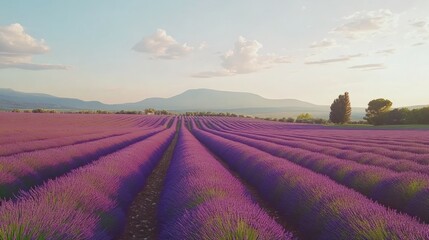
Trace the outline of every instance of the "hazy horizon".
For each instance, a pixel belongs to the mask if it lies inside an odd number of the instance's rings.
[[[135,102],[151,97],[170,97],[191,89],[207,88],[216,90],[253,93],[269,99],[296,99],[320,105],[329,105],[340,93],[350,92],[352,106],[365,107],[370,100],[377,98],[389,98],[396,107],[429,104],[427,93],[429,86],[427,64],[429,60],[429,2],[422,0],[402,1],[398,0],[354,1],[331,0],[322,2],[313,0],[293,1],[179,1],[129,1],[125,2],[103,1],[86,1],[58,2],[45,0],[36,2],[13,1],[3,3],[0,12],[0,88],[10,88],[17,91],[48,94],[58,96],[113,103]]]
[[[88,100],[76,98],[77,99],[85,101],[96,101],[100,102],[104,104],[126,104],[139,102],[147,99],[154,98],[161,98],[166,99],[180,95],[185,93],[189,91],[198,90],[205,90],[220,91],[224,92],[245,93],[254,94],[256,93],[237,91],[221,90],[217,89],[201,88],[192,88],[194,89],[189,89],[182,91],[177,92],[177,93],[170,96],[162,97],[158,97],[158,96],[143,98],[134,102],[119,102],[107,103],[96,99],[90,100]],[[269,100],[286,100],[288,99],[293,100],[297,100],[321,106],[329,106],[329,104],[320,104],[299,99],[291,98],[269,98],[256,94],[256,95]],[[391,107],[395,108],[410,107],[421,106],[427,106],[428,104],[411,105],[403,106],[399,106],[395,104]],[[1,89],[9,89],[18,92],[32,94],[45,94],[47,93],[31,92],[17,91],[17,90],[10,88],[0,88]],[[75,98],[73,97],[69,97],[51,94],[47,94],[55,97],[64,98]],[[367,108],[367,106],[362,106],[354,105],[351,107],[356,108]]]

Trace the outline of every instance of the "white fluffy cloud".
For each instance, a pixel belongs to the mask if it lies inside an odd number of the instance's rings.
[[[223,54],[221,58],[222,62],[222,69],[217,71],[212,71],[197,73],[192,77],[205,78],[225,76],[230,76],[240,74],[245,74],[255,72],[264,69],[269,68],[276,64],[285,63],[289,62],[286,57],[273,54],[260,55],[259,50],[263,47],[262,44],[255,40],[248,40],[241,36],[240,36],[237,42],[236,42],[233,50],[230,50]]]
[[[315,48],[320,49],[329,48],[333,47],[337,45],[337,43],[335,39],[331,39],[325,38],[324,39],[318,42],[313,42],[310,46],[310,48]]]
[[[182,44],[178,43],[172,36],[168,35],[166,31],[162,29],[158,29],[154,34],[148,37],[144,38],[133,47],[133,50],[150,54],[153,58],[170,59],[176,59],[186,55],[190,53],[194,48],[185,44],[187,43]]]
[[[4,27],[0,27],[0,53],[29,54],[38,54],[47,52],[50,49],[45,44],[43,39],[39,41],[35,39],[31,36],[24,32],[24,28],[20,24],[16,23]]]
[[[377,11],[371,11],[357,12],[347,17],[345,17],[346,23],[338,27],[334,28],[332,32],[337,33],[343,34],[345,37],[355,39],[365,37],[382,33],[390,31],[395,25],[398,18],[398,15],[387,9],[381,9]]]
[[[25,32],[24,28],[20,24],[16,23],[8,26],[0,26],[0,68],[16,68],[30,70],[37,70],[60,69],[67,69],[68,67],[63,65],[43,64],[37,64],[31,62],[33,55],[37,54],[41,54],[45,53],[49,51],[49,47],[45,44],[44,40],[37,40]]]

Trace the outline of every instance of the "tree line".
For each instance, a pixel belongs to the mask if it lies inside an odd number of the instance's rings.
[[[286,118],[255,117],[227,112],[205,112],[201,111],[193,112],[186,112],[179,115],[192,116],[212,116],[252,118],[259,119],[291,123],[305,123],[320,124],[333,123],[335,124],[356,123],[360,124],[367,123],[374,125],[389,125],[412,124],[429,124],[429,107],[417,108],[416,109],[400,108],[391,109],[393,104],[390,100],[381,98],[372,100],[368,103],[368,108],[365,109],[366,113],[364,119],[366,122],[361,121],[355,122],[350,121],[352,111],[349,93],[345,92],[344,94],[338,96],[333,102],[330,107],[329,121],[321,118],[314,118],[308,113],[303,113],[297,116],[296,119],[290,117]],[[165,110],[159,110],[152,108],[148,108],[143,111],[128,111],[122,110],[114,112],[101,110],[89,111],[67,112],[70,113],[93,114],[135,114],[158,115],[172,115],[176,114]],[[58,113],[58,110],[40,109],[34,109],[32,110],[23,110],[23,112],[44,113]],[[13,109],[12,112],[22,112],[18,109]]]
[[[366,110],[366,115],[364,119],[369,123],[375,125],[381,125],[420,124],[429,124],[429,107],[417,108],[416,109],[400,108],[391,109],[392,103],[389,99],[378,98],[380,99],[375,99],[369,102],[368,107]]]
[[[69,111],[65,111],[50,109],[46,109],[38,108],[36,109],[27,109],[23,110],[19,109],[12,109],[11,112],[20,113],[18,112],[31,113],[66,113],[87,114],[132,114],[143,115],[141,114],[150,115],[173,115],[175,114],[166,110],[158,110],[151,108],[145,109],[144,111],[126,110],[113,111],[101,110],[91,110]]]
[[[412,124],[429,124],[429,107],[417,108],[416,109],[400,108],[390,109],[393,104],[389,99],[380,98],[372,100],[368,103],[368,108],[365,109],[366,113],[364,120],[373,125],[389,125]],[[350,122],[351,110],[351,105],[348,91],[343,94],[345,95],[340,95],[330,106],[331,111],[330,114],[329,119],[332,123],[341,124]]]

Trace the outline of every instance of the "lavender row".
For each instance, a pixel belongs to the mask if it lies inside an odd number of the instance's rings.
[[[397,159],[392,158],[379,154],[365,153],[363,148],[362,151],[344,150],[328,146],[324,146],[323,142],[316,144],[314,144],[305,140],[293,139],[288,140],[283,138],[272,137],[267,134],[252,133],[251,131],[239,131],[223,130],[214,123],[210,122],[212,128],[218,131],[229,133],[234,133],[234,134],[259,140],[278,144],[289,147],[302,149],[327,155],[331,157],[332,156],[337,158],[351,160],[362,164],[378,166],[399,172],[404,172],[409,171],[427,174],[429,174],[429,165],[421,165],[424,164],[429,164],[429,155],[427,154],[414,155],[414,159],[410,160],[399,158],[400,153],[396,152]]]
[[[312,132],[311,131],[311,135],[306,136],[300,133],[288,135],[283,135],[286,137],[291,137],[295,139],[303,139],[314,142],[318,142],[322,141],[325,143],[329,143],[330,145],[339,147],[343,149],[348,149],[352,150],[355,149],[360,151],[364,147],[371,147],[366,151],[370,150],[375,153],[383,149],[387,149],[392,151],[408,153],[415,154],[425,154],[429,153],[428,144],[404,144],[404,140],[410,140],[415,139],[416,135],[420,135],[423,134],[415,131],[403,131],[402,139],[397,139],[390,141],[388,141],[381,136],[389,134],[393,131],[377,131],[380,137],[376,140],[369,141],[364,139],[357,141],[356,138],[361,137],[365,137],[366,133],[361,131],[357,132],[356,131],[347,138],[333,137],[332,138],[326,137],[326,133],[331,130],[317,130]],[[349,131],[343,130],[347,136]],[[388,152],[379,152],[385,154]]]
[[[225,130],[229,130],[233,131],[240,130],[240,132],[244,132],[283,139],[283,140],[304,141],[307,143],[312,143],[317,144],[320,146],[333,147],[344,150],[352,150],[362,152],[366,152],[378,154],[395,158],[407,158],[412,160],[416,157],[422,159],[426,159],[426,164],[429,164],[429,152],[428,145],[408,146],[404,146],[400,139],[394,142],[398,145],[395,145],[386,143],[384,139],[380,138],[379,140],[372,142],[362,142],[356,141],[356,137],[361,136],[366,136],[365,132],[359,131],[353,131],[352,139],[343,140],[337,139],[330,139],[325,136],[333,130],[319,130],[307,131],[307,134],[311,132],[311,136],[306,136],[300,133],[289,131],[280,132],[275,130],[259,129],[261,130],[252,130],[245,127],[239,128],[241,129],[232,128],[222,121],[209,119],[211,123]],[[408,139],[414,139],[418,132],[405,132],[402,134]],[[348,134],[351,131],[343,130],[343,135]],[[383,135],[390,133],[392,131],[383,131]],[[418,156],[424,154],[426,156]]]
[[[386,147],[397,147],[407,149],[417,147],[421,151],[421,147],[425,147],[429,145],[429,139],[426,131],[400,130],[371,130],[347,128],[339,129],[317,125],[306,125],[299,127],[295,124],[291,124],[281,123],[284,127],[281,129],[270,127],[270,124],[280,124],[275,122],[267,122],[263,125],[258,125],[258,127],[249,128],[243,119],[235,119],[209,118],[214,120],[218,123],[221,123],[232,130],[237,130],[242,131],[243,129],[253,131],[267,132],[266,131],[276,132],[276,135],[294,136],[296,137],[311,138],[317,136],[322,136],[325,141],[336,141],[341,140],[349,143],[366,145],[369,144],[378,144],[382,143]],[[257,120],[248,120],[252,122]]]
[[[160,202],[158,215],[161,225],[160,239],[291,239],[293,235],[284,232],[283,228],[279,225],[254,203],[243,185],[226,170],[191,134],[186,128],[182,127],[172,161],[167,174],[165,185]]]
[[[217,117],[207,117],[210,118],[217,119],[224,122],[229,126],[238,130],[243,128],[255,130],[261,129],[270,130],[277,130],[280,132],[294,130],[322,129],[326,128],[320,125],[312,124],[304,124],[298,123],[290,124],[286,124],[282,122],[276,122],[256,119],[246,118],[245,119],[241,118]]]
[[[104,155],[114,152],[134,143],[138,142],[163,130],[163,128],[148,130],[142,130],[137,132],[115,137],[108,138],[93,142],[85,143],[50,149],[18,154],[6,157],[0,157],[0,198],[7,198],[11,197],[20,190],[24,190],[41,183],[50,178],[57,177],[73,169],[89,163]]]
[[[373,147],[373,144],[366,144],[366,146],[355,146],[355,143],[351,144],[337,142],[333,144],[327,143],[330,140],[324,140],[321,136],[315,139],[309,138],[301,135],[291,137],[292,134],[281,134],[276,131],[264,130],[253,131],[244,129],[238,130],[232,130],[227,125],[220,123],[222,121],[210,121],[210,126],[215,129],[224,131],[229,129],[229,132],[238,133],[244,136],[248,136],[262,140],[304,149],[329,155],[344,159],[352,160],[360,163],[388,168],[388,169],[399,172],[410,171],[429,174],[429,154],[423,154],[428,151],[426,147],[413,148],[413,152],[420,152],[421,154],[406,152],[389,150],[388,147]],[[327,130],[321,131],[313,130],[306,132],[310,132],[314,135],[328,134]],[[416,134],[406,132],[405,135],[411,138]]]
[[[170,117],[161,116],[163,117],[154,116],[153,118],[149,117],[143,117],[146,119],[151,121],[147,122],[149,121],[145,121],[139,124],[140,127],[144,127],[151,128],[160,126],[164,126],[166,124],[167,120]]]
[[[0,130],[2,132],[2,136],[0,138],[0,147],[11,144],[19,144],[30,143],[34,141],[38,141],[54,139],[66,137],[70,137],[77,136],[84,134],[95,134],[104,132],[110,130],[106,128],[101,128],[97,129],[91,128],[91,129],[83,127],[78,130],[77,132],[75,127],[71,128],[65,125],[61,130],[55,127],[46,127],[42,128],[38,127],[32,127],[37,129],[37,131],[32,129],[22,129],[20,125],[18,124],[14,126],[10,126],[7,131]]]
[[[278,136],[293,137],[303,139],[328,142],[349,143],[349,144],[343,146],[350,146],[350,144],[364,146],[375,146],[408,152],[425,153],[429,153],[429,149],[425,149],[429,146],[429,139],[426,133],[422,131],[403,130],[399,131],[395,130],[362,130],[344,129],[338,130],[321,126],[306,126],[306,128],[297,130],[294,126],[296,124],[284,124],[285,128],[279,131],[278,129],[271,129],[266,125],[257,129],[253,128],[251,129],[241,123],[245,122],[241,119],[233,120],[225,120],[221,118],[208,118],[212,122],[214,122],[219,125],[224,129],[244,131],[248,130],[252,132],[258,131],[261,133],[265,133],[269,132]],[[308,131],[310,127],[313,131]],[[237,125],[239,126],[232,127],[232,126]]]
[[[21,143],[47,139],[59,138],[69,136],[78,136],[83,134],[100,133],[114,129],[119,129],[140,128],[149,126],[154,127],[157,121],[169,118],[165,116],[117,115],[119,114],[106,115],[100,114],[93,115],[77,114],[37,114],[3,113],[0,113],[0,132],[2,133],[0,137],[0,145],[15,143]]]
[[[429,178],[427,175],[410,172],[399,173],[383,168],[374,166],[364,165],[348,160],[340,159],[322,154],[301,149],[289,147],[258,140],[254,140],[256,136],[247,137],[206,129],[204,130],[234,141],[238,141],[242,143],[264,151],[274,156],[280,157],[300,165],[313,171],[319,173],[329,176],[330,178],[343,185],[351,188],[387,206],[397,209],[410,215],[418,217],[425,222],[429,222],[429,209],[427,206],[427,199],[429,199]]]
[[[43,150],[51,148],[60,147],[94,141],[99,140],[105,138],[123,135],[132,131],[131,130],[127,131],[124,129],[120,131],[111,131],[101,133],[83,134],[76,136],[69,136],[57,138],[49,139],[39,140],[28,142],[23,142],[7,144],[2,145],[0,149],[0,156],[7,156],[19,153],[32,151],[39,150]]]
[[[74,171],[58,179],[49,181],[42,186],[21,195],[16,202],[9,201],[3,202],[0,208],[0,239],[66,239],[70,240],[93,239],[112,239],[117,236],[124,224],[125,211],[138,191],[143,186],[146,179],[170,143],[175,129],[169,129],[142,141],[130,146],[124,149],[104,157],[92,164]]]
[[[297,142],[303,142],[316,144],[319,146],[335,148],[339,150],[348,150],[378,154],[396,159],[398,158],[405,159],[412,161],[420,160],[422,164],[429,164],[429,151],[428,146],[421,145],[420,147],[402,146],[393,146],[386,143],[381,139],[376,143],[359,143],[355,141],[333,140],[326,139],[324,136],[327,130],[321,131],[314,130],[311,137],[307,137],[300,134],[279,134],[278,132],[270,130],[260,131],[254,131],[242,129],[242,132],[257,134],[263,136],[275,137],[277,139],[287,140]],[[413,138],[413,134],[408,134],[409,138]],[[402,144],[399,140],[396,144]]]
[[[351,128],[337,129],[329,127],[324,129],[325,132],[329,132],[329,136],[326,136],[328,140],[338,140],[361,143],[364,144],[368,143],[372,144],[376,144],[380,143],[380,140],[388,145],[397,146],[418,147],[425,146],[429,145],[429,140],[427,136],[427,130],[419,129],[421,130],[404,130],[400,129],[394,130],[390,129],[355,129]],[[303,131],[300,133],[305,133],[304,136],[313,136],[308,132]],[[344,134],[345,131],[348,134]]]
[[[298,138],[294,139],[294,138],[289,139],[285,138],[280,139],[271,137],[268,135],[260,136],[260,139],[293,147],[300,148],[325,154],[336,157],[355,161],[366,164],[384,167],[392,170],[401,172],[404,171],[411,171],[429,174],[429,154],[418,154],[391,150],[380,147],[363,146],[359,147],[353,146],[350,144],[343,143],[343,145],[339,144],[327,144],[320,140],[320,142],[313,142],[306,140],[302,140]],[[248,133],[253,136],[256,134]]]
[[[0,130],[2,134],[0,137],[0,144],[5,144],[47,139],[58,137],[71,136],[76,135],[75,132],[79,128],[79,132],[96,133],[98,128],[104,128],[109,121],[120,118],[120,117],[113,118],[106,116],[98,116],[92,117],[88,115],[72,114],[74,115],[66,114],[28,114],[6,113],[0,113]],[[97,123],[96,128],[94,128],[94,123]]]
[[[232,141],[198,129],[193,129],[197,138],[218,155],[242,177],[256,187],[261,195],[271,202],[281,215],[297,224],[301,234],[306,238],[314,239],[429,239],[429,226],[422,224],[410,217],[385,208],[360,194],[336,183],[327,177],[315,173],[309,170],[246,145],[242,144],[237,141]]]

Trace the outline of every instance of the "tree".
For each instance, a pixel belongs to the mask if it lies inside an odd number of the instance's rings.
[[[32,113],[43,113],[46,111],[43,109],[37,108],[39,109],[34,109],[33,108]]]
[[[429,107],[426,107],[418,109],[413,109],[410,111],[409,112],[406,123],[407,122],[409,124],[429,124]]]
[[[410,111],[406,108],[399,108],[401,109],[396,108],[398,109],[394,109],[391,111],[380,114],[384,117],[380,117],[383,119],[382,124],[388,124],[392,125],[405,124],[406,122]],[[385,117],[383,116],[386,115]]]
[[[392,106],[392,102],[391,101],[387,99],[379,98],[380,99],[375,99],[369,102],[367,107],[369,108],[365,109],[366,113],[366,117],[363,118],[368,121],[368,123],[376,125],[378,125],[382,124],[382,114],[388,112]]]
[[[330,117],[330,121],[334,123],[338,123],[342,124],[346,123],[350,121],[351,111],[351,106],[348,92],[344,92],[346,93],[343,95],[338,95],[340,96],[336,99],[334,101],[331,105],[330,110],[331,108]]]
[[[148,108],[144,110],[144,112],[146,115],[150,115],[155,114],[155,112],[156,110],[152,108]]]
[[[296,118],[296,122],[299,123],[306,123],[310,122],[313,118],[310,113],[303,113],[299,114]]]

